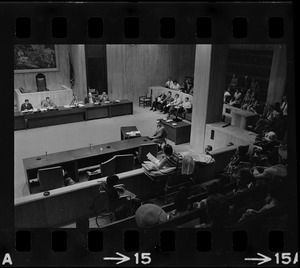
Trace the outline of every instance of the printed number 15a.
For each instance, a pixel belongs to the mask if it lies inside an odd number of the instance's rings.
[[[135,259],[135,263],[137,264],[141,263],[145,265],[150,264],[151,262],[151,260],[150,253],[136,253],[135,255],[134,253]]]
[[[287,265],[291,263],[294,264],[298,263],[298,252],[295,253],[294,258],[291,253],[287,252],[289,253],[276,253],[275,256],[276,260],[276,264],[282,264]]]

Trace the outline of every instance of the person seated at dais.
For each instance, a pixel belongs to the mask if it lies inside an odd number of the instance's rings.
[[[80,101],[80,99],[74,94],[73,93],[73,98],[70,104],[72,107],[72,105],[76,106],[80,103],[82,103],[82,101]]]
[[[24,111],[33,110],[33,107],[31,103],[30,104],[28,99],[25,99],[25,104],[24,102],[21,106],[21,111]]]
[[[240,107],[242,100],[242,94],[239,88],[236,88],[236,90],[234,94],[234,96],[232,100],[230,100],[229,105],[231,105],[235,107]]]
[[[109,101],[109,98],[106,92],[102,92],[102,93],[99,97],[99,101],[102,102]]]
[[[46,100],[43,100],[41,106],[41,108],[46,108],[48,109],[57,108],[57,104],[56,106],[55,103],[49,98],[51,97],[46,97]]]
[[[96,98],[91,94],[93,93],[88,93],[88,95],[89,96],[85,97],[85,104],[89,104],[87,103],[91,104],[94,104],[96,102]]]

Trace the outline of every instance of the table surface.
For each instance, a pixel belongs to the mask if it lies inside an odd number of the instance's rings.
[[[89,146],[82,148],[66,151],[54,153],[51,153],[46,156],[45,154],[28,158],[23,159],[23,162],[25,170],[35,169],[49,166],[58,165],[62,163],[70,162],[91,157],[104,155],[111,153],[116,153],[120,151],[133,149],[138,147],[142,144],[146,142],[151,141],[148,137],[137,137],[134,139],[124,140],[92,146],[91,150]],[[99,149],[102,148],[102,150]]]
[[[175,129],[178,128],[189,126],[191,126],[191,124],[181,121],[177,122],[173,121],[169,122],[164,121],[166,120],[160,119],[160,121],[164,124],[169,126]],[[172,123],[176,123],[178,125],[172,125]]]
[[[112,102],[105,104],[106,103],[94,104],[86,104],[82,107],[71,107],[67,108],[63,106],[56,107],[58,108],[56,109],[50,109],[43,112],[42,113],[39,109],[35,112],[30,112],[24,113],[19,111],[15,112],[14,111],[14,116],[23,116],[21,115],[27,116],[31,116],[35,115],[40,116],[49,116],[54,115],[61,112],[62,110],[63,112],[70,111],[79,112],[84,110],[85,109],[93,109],[101,107],[106,107],[110,106],[124,104],[131,103],[133,102],[126,99],[125,100],[121,100],[118,102]]]

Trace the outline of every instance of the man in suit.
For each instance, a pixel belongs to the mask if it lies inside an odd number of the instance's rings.
[[[42,101],[42,103],[41,107],[44,108],[50,109],[53,108],[57,108],[57,107],[52,100],[48,97],[46,97],[46,100]]]
[[[85,104],[89,103],[92,104],[96,102],[96,99],[93,95],[92,97],[92,93],[88,93],[88,95],[85,99]]]
[[[161,104],[161,112],[163,112],[166,105],[173,101],[174,100],[172,96],[172,92],[170,90],[167,94],[167,96]]]
[[[167,132],[166,130],[160,121],[158,121],[157,124],[157,128],[153,136],[149,138],[154,142],[160,144],[160,145],[166,141],[167,140],[165,140],[167,136]]]
[[[33,107],[31,103],[30,104],[28,98],[27,100],[26,98],[25,103],[24,102],[21,106],[21,111],[24,111],[33,110]]]

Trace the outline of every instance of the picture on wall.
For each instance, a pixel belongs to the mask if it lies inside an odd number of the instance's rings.
[[[39,44],[35,45],[29,44],[20,44],[14,46],[14,73],[37,72],[58,71],[58,59],[57,50],[56,46],[52,44],[47,45]]]

